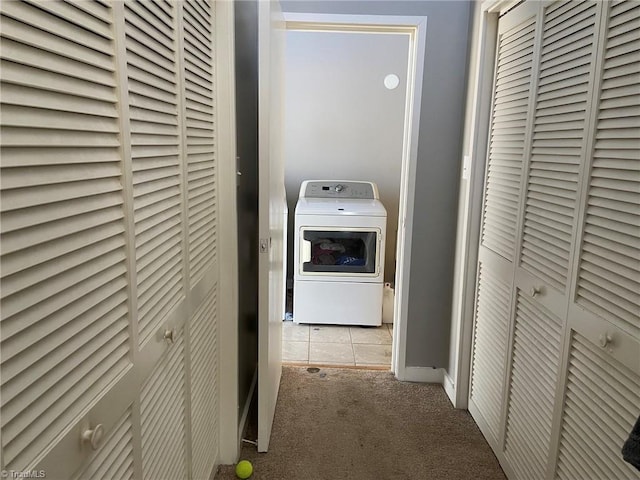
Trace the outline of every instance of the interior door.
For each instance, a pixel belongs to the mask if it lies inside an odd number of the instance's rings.
[[[259,56],[259,128],[258,132],[259,152],[259,230],[260,234],[259,275],[258,346],[258,451],[267,452],[278,394],[282,363],[281,344],[283,309],[282,297],[284,288],[283,249],[285,223],[283,215],[286,207],[284,187],[284,163],[282,142],[284,30],[284,21],[278,2],[259,2],[258,20]]]

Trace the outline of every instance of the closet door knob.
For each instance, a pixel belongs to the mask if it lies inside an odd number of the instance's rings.
[[[537,286],[533,286],[530,291],[530,295],[535,298],[536,297],[542,293],[542,287]]]
[[[172,344],[174,343],[175,331],[175,329],[166,329],[164,333],[164,339],[168,342],[166,343]]]
[[[599,339],[599,343],[600,347],[605,348],[611,343],[613,339],[611,335],[606,332],[604,334],[600,335]]]
[[[104,434],[104,428],[102,424],[97,424],[94,428],[90,428],[86,430],[82,433],[82,441],[89,444],[93,450],[97,450],[101,440]]]

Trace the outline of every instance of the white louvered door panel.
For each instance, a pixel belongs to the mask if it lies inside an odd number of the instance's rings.
[[[601,87],[590,176],[588,183],[583,235],[576,294],[578,304],[640,339],[640,112],[640,89],[638,82],[640,67],[640,4],[636,2],[615,2],[610,5],[609,20],[604,55]]]
[[[214,69],[215,55],[213,40],[213,23],[215,19],[215,3],[185,1],[182,5],[183,30],[182,35],[183,123],[187,213],[187,232],[189,283],[190,287],[189,298],[190,365],[191,475],[193,479],[209,479],[217,459],[218,443],[218,401],[219,391],[217,371],[218,367],[217,330],[218,273],[217,256],[217,158]]]
[[[84,452],[78,450],[79,438],[74,425],[109,401],[109,390],[121,386],[131,365],[123,201],[112,20],[110,6],[89,1],[82,4],[46,2],[35,4],[14,1],[1,3],[2,65],[0,76],[2,83],[2,207],[1,271],[2,319],[0,325],[1,349],[1,380],[2,469],[22,471],[53,457],[45,454],[60,445],[74,445],[59,471],[65,473]],[[100,418],[108,432],[114,424],[107,418]]]
[[[132,420],[131,409],[129,408],[126,413],[119,421],[107,439],[105,439],[99,451],[90,459],[88,463],[74,478],[74,480],[134,480],[133,455],[133,445]]]
[[[191,321],[191,399],[192,451],[192,479],[205,480],[209,478],[215,462],[215,453],[218,449],[218,401],[219,394],[218,367],[218,336],[217,283],[207,296],[205,300]]]
[[[571,338],[566,386],[562,416],[556,477],[563,480],[586,479],[640,479],[640,473],[622,459],[620,450],[640,412],[640,356],[635,356],[635,363],[626,365],[612,358],[610,354],[594,344],[586,337],[574,331]],[[640,350],[640,344],[635,343],[636,355]]]
[[[557,1],[543,5],[539,60],[536,65],[537,81],[531,114],[533,118],[531,140],[527,153],[527,173],[523,190],[523,211],[520,229],[519,263],[514,280],[519,291],[511,345],[511,360],[505,428],[505,456],[514,472],[516,479],[544,478],[553,454],[551,450],[554,411],[561,361],[561,348],[567,311],[567,283],[574,245],[574,227],[577,215],[579,183],[584,164],[589,103],[593,86],[596,57],[593,46],[596,26],[599,21],[599,7],[595,1]]]
[[[215,137],[214,2],[136,1],[4,1],[0,4],[2,133],[1,222],[1,416],[2,470],[44,470],[51,479],[165,479],[210,478],[218,457],[218,387],[217,146]],[[81,435],[99,427],[105,435],[94,449]]]
[[[476,294],[469,409],[494,449],[500,450],[504,439],[505,380],[509,350],[509,341],[513,299],[513,283],[518,229],[522,172],[530,122],[530,94],[533,84],[532,70],[535,64],[537,25],[540,9],[536,2],[528,2],[517,7],[502,18],[499,25],[494,93],[486,174]]]
[[[640,3],[627,1],[604,3],[605,30],[601,35],[599,82],[594,98],[594,124],[591,133],[592,146],[588,160],[590,169],[583,186],[581,246],[575,252],[577,265],[572,282],[573,301],[569,306],[568,318],[571,329],[567,344],[567,378],[562,386],[564,401],[556,410],[559,421],[557,457],[553,473],[560,479],[579,478],[605,478],[640,479],[640,473],[621,459],[620,449],[640,412],[640,214],[640,92],[637,79],[640,68]]]
[[[543,478],[547,466],[551,439],[554,399],[559,368],[561,361],[560,355],[562,332],[562,322],[525,293],[519,291],[517,299],[510,378],[509,383],[506,427],[505,454],[518,478],[523,479]]]
[[[507,351],[509,320],[511,313],[511,287],[508,282],[501,280],[501,275],[495,273],[500,268],[480,261],[479,266],[474,333],[474,345],[472,355],[472,364],[470,398],[471,402],[470,409],[473,413],[475,409],[482,419],[480,423],[482,428],[482,421],[488,427],[489,433],[497,441],[500,437],[500,418],[503,404],[502,400]]]
[[[512,262],[514,258],[518,216],[519,195],[524,151],[534,46],[536,16],[534,10],[523,19],[499,33],[494,100],[486,180],[481,245]]]
[[[535,27],[529,73],[532,77],[530,103],[523,105],[522,122],[514,124],[522,139],[522,162],[527,166],[518,187],[498,202],[504,212],[511,212],[509,225],[515,225],[515,235],[488,220],[492,204],[489,193],[497,184],[493,168],[498,109],[493,108],[481,243],[470,400],[469,407],[510,479],[554,478],[581,479],[640,478],[621,458],[620,449],[640,411],[640,89],[640,3],[630,2],[563,1],[526,2],[500,17],[495,100],[498,105],[500,94],[502,31],[525,36],[531,34],[531,25],[516,20],[518,10],[540,8],[539,22]],[[490,273],[500,280],[503,291],[517,290],[514,309],[507,312],[505,340],[482,346],[483,298]],[[473,389],[492,378],[488,368],[479,370],[481,352],[503,359],[508,372],[492,404],[497,432],[486,427],[488,414],[480,414]],[[515,241],[515,267],[508,272],[511,259],[507,254]],[[508,260],[501,265],[496,254]]]
[[[184,341],[181,331],[176,331],[177,337],[165,355],[157,364],[155,369],[141,390],[140,407],[142,450],[142,479],[147,480],[169,480],[187,478],[187,461],[185,419],[185,362]]]
[[[185,297],[183,278],[183,254],[181,217],[182,211],[179,109],[178,102],[177,51],[175,25],[177,3],[161,1],[125,2],[124,7],[129,108],[133,180],[139,340],[142,345],[150,339],[162,322]]]
[[[216,228],[217,208],[216,185],[216,157],[213,67],[214,57],[211,26],[214,21],[214,7],[204,2],[186,1],[183,8],[184,36],[183,46],[185,102],[185,131],[187,171],[188,233],[190,284],[193,286],[211,271],[216,259]]]
[[[563,1],[552,3],[545,7],[544,20],[532,142],[528,173],[520,263],[523,268],[564,294],[567,287],[568,268],[571,254],[580,165],[583,161],[587,103],[592,85],[590,78],[595,58],[593,46],[597,8],[597,3],[593,1]]]

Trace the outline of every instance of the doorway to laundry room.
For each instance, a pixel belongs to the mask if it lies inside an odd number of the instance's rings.
[[[412,125],[415,121],[415,83],[420,70],[416,64],[418,45],[416,27],[407,27],[415,18],[401,26],[383,23],[384,17],[286,14],[285,76],[285,186],[289,213],[287,243],[287,290],[283,336],[283,362],[300,364],[333,365],[388,369],[392,368],[394,350],[402,343],[396,331],[402,312],[394,300],[396,289],[402,282],[401,253],[406,231],[401,228],[412,186],[410,181]],[[370,223],[377,213],[362,212],[362,204],[382,204],[386,219],[383,226],[371,227]],[[311,214],[302,211],[300,199],[309,205],[313,198],[320,207],[311,207]],[[363,268],[369,255],[372,271],[358,273],[357,268]],[[403,23],[395,16],[389,21]]]

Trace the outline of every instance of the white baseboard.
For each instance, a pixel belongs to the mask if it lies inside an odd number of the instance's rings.
[[[399,380],[404,381],[427,383],[433,383],[442,384],[444,377],[444,369],[440,368],[424,367],[405,367],[403,370],[402,375],[398,377]]]
[[[457,408],[456,403],[456,392],[455,385],[452,378],[445,371],[443,385],[445,392],[447,395],[454,408]]]

